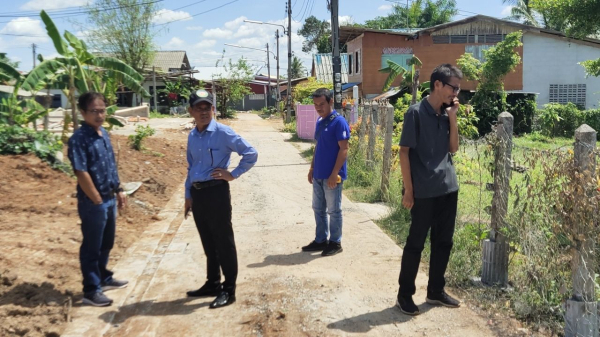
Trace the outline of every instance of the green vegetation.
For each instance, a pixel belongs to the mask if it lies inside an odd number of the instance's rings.
[[[135,134],[129,136],[128,138],[130,146],[134,149],[140,151],[145,149],[142,143],[147,138],[155,134],[156,130],[148,126],[138,125],[136,128]]]
[[[15,155],[32,153],[49,164],[54,168],[59,169],[65,172],[71,172],[70,166],[57,159],[62,150],[63,144],[59,137],[49,132],[43,131],[36,131],[16,125],[12,125],[0,124],[0,155]]]

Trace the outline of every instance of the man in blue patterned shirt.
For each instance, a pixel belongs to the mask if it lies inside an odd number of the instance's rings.
[[[187,151],[188,173],[185,185],[185,218],[191,209],[199,233],[207,260],[207,280],[203,286],[197,290],[186,292],[189,297],[218,296],[210,305],[211,309],[222,307],[235,302],[235,289],[238,270],[237,255],[231,219],[232,212],[229,182],[246,172],[256,163],[258,155],[256,150],[230,128],[213,120],[214,108],[212,104],[212,95],[205,90],[198,90],[190,96],[189,112],[196,122],[196,126],[189,134]],[[230,163],[230,156],[233,151],[242,156],[239,165],[230,172],[227,169]],[[226,279],[221,285],[221,269]]]
[[[120,185],[113,149],[107,132],[102,126],[106,116],[106,101],[102,94],[94,92],[88,92],[79,97],[78,105],[84,120],[80,128],[73,134],[68,143],[68,155],[78,182],[77,187],[78,211],[81,221],[81,227],[83,238],[80,250],[80,261],[83,280],[84,303],[96,306],[107,306],[112,304],[112,300],[106,297],[102,291],[126,287],[128,282],[117,280],[112,277],[113,273],[107,269],[109,254],[114,244],[116,225],[116,207],[122,208],[126,203],[126,198]]]

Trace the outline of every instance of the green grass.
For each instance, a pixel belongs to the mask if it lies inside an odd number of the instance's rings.
[[[155,111],[151,111],[149,116],[151,119],[162,118],[169,118],[173,117],[172,115],[168,114],[163,114],[159,112]]]

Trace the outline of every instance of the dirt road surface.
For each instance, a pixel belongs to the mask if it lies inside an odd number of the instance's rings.
[[[192,219],[183,220],[183,182],[159,216],[162,220],[150,225],[137,242],[131,246],[113,269],[117,277],[129,279],[129,288],[107,292],[116,302],[109,308],[97,308],[75,304],[64,336],[335,336],[356,335],[379,336],[496,336],[483,319],[465,305],[459,309],[438,308],[425,304],[426,275],[422,272],[418,275],[415,300],[424,314],[414,318],[404,315],[394,307],[400,261],[402,250],[374,224],[360,206],[344,198],[343,203],[344,228],[342,244],[345,252],[332,257],[322,257],[317,253],[302,253],[300,247],[314,239],[314,222],[311,200],[312,187],[307,181],[308,166],[295,147],[267,121],[251,114],[240,114],[232,126],[259,151],[259,161],[253,169],[232,183],[233,220],[239,259],[239,272],[236,304],[217,310],[208,310],[211,299],[188,299],[184,293],[203,284],[205,277],[205,260],[198,234]],[[233,168],[238,160],[234,158],[232,164]]]

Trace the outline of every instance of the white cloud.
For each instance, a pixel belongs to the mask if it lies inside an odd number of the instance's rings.
[[[354,20],[352,16],[339,16],[338,18],[339,24],[340,26],[344,26],[353,24],[354,22]]]
[[[216,40],[202,40],[193,46],[195,47],[193,48],[208,48],[212,47],[216,44]]]
[[[50,41],[44,28],[41,21],[36,19],[32,19],[28,17],[21,17],[9,21],[0,31],[3,34],[23,35],[21,36],[15,36],[4,44],[5,47],[18,47],[27,46],[33,43],[44,43]]]
[[[163,24],[168,22],[177,20],[182,21],[186,21],[192,19],[191,15],[187,12],[183,11],[174,11],[166,9],[162,9],[157,11],[152,21],[156,24]]]
[[[185,30],[199,31],[203,29],[203,27],[201,26],[189,26],[185,28],[187,29]]]
[[[231,59],[235,63],[241,56],[251,61],[252,65],[264,66],[264,62],[257,60],[264,60],[266,55],[264,51],[244,49],[226,46],[222,46],[222,38],[214,38],[201,41],[187,50],[192,66],[196,66],[200,73],[194,76],[201,79],[210,80],[213,74],[222,72],[224,68],[214,68],[216,60],[221,58],[223,49],[225,49],[224,61]],[[232,31],[230,38],[236,38],[234,44],[263,50],[268,42],[270,51],[277,54],[275,32],[279,28],[279,34],[283,35],[283,28],[278,26],[243,23],[246,17],[241,16],[218,27],[210,27],[212,31]],[[292,48],[295,56],[300,58],[307,70],[311,69],[312,55],[301,51],[304,38],[296,33],[302,26],[302,22],[292,22]],[[280,75],[285,75],[287,71],[287,36],[282,36],[279,40],[280,48]],[[271,54],[271,75],[276,74],[276,62]],[[273,24],[287,26],[287,20],[267,21]],[[340,20],[348,20],[349,16],[341,16]],[[259,71],[266,74],[266,66]]]
[[[391,9],[392,7],[392,5],[389,5],[385,4],[387,5],[382,5],[377,9],[380,11],[387,11]]]
[[[207,38],[218,39],[225,39],[230,37],[233,35],[232,31],[219,28],[215,28],[213,29],[208,29],[204,31],[203,36]]]
[[[256,34],[257,30],[257,25],[253,24],[246,24],[241,26],[240,26],[238,30],[235,34],[236,35],[233,36],[237,38],[250,36]]]
[[[172,39],[163,46],[162,47],[163,50],[171,50],[180,49],[185,45],[185,41],[177,37],[173,37]]]
[[[239,27],[243,22],[245,20],[247,20],[248,19],[244,16],[243,16],[236,18],[237,19],[225,23],[224,25],[228,30],[232,30],[232,31]]]
[[[73,7],[84,6],[88,4],[88,0],[54,0],[50,1],[46,0],[31,0],[20,7],[21,10],[33,10],[37,11],[42,9],[47,10],[59,9]]]
[[[502,11],[501,13],[501,17],[507,17],[511,15],[511,13],[513,6],[505,6]]]

